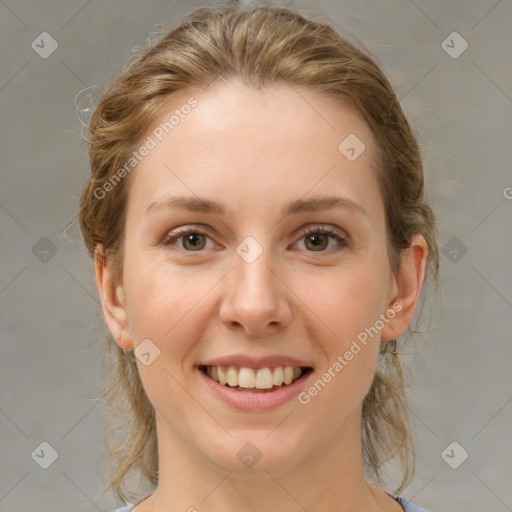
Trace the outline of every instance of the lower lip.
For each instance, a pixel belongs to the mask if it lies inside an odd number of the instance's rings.
[[[305,386],[306,382],[310,377],[313,372],[311,371],[306,375],[289,385],[285,385],[274,391],[268,392],[253,392],[237,391],[219,383],[206,375],[206,374],[198,368],[197,369],[201,377],[211,391],[218,397],[226,403],[236,408],[243,410],[269,410],[280,406],[296,397]]]

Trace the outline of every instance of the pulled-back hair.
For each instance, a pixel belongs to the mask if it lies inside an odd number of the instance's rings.
[[[98,192],[126,163],[159,114],[180,94],[200,90],[211,84],[234,79],[250,87],[259,88],[284,83],[322,92],[355,109],[372,129],[378,150],[376,173],[385,208],[389,260],[394,274],[400,269],[400,253],[409,246],[413,235],[422,234],[428,245],[427,274],[437,283],[439,258],[435,237],[435,219],[426,197],[422,164],[418,145],[398,100],[388,80],[372,58],[342,36],[326,22],[314,21],[297,12],[278,7],[258,7],[250,9],[231,5],[220,7],[202,7],[189,14],[177,28],[167,33],[106,87],[92,116],[86,138],[89,148],[91,174],[80,198],[79,222],[88,251],[93,258],[97,244],[112,256],[118,273],[123,263],[123,242],[130,175],[118,181],[99,199]],[[154,410],[146,395],[139,377],[133,352],[123,352],[109,336],[106,342],[106,377],[103,398],[110,422],[106,429],[105,440],[111,475],[106,491],[113,489],[124,502],[141,499],[145,494],[141,487],[129,488],[129,476],[137,476],[140,484],[158,485],[158,455]],[[367,476],[381,483],[384,464],[395,461],[401,466],[401,480],[395,491],[400,492],[410,481],[414,472],[414,447],[409,426],[404,376],[398,352],[398,340],[382,342],[377,372],[362,407],[363,460]],[[410,340],[412,332],[410,328],[399,346]]]

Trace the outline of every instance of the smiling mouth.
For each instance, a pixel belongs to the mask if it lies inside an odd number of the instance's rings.
[[[210,378],[216,382],[224,386],[234,390],[244,392],[263,393],[275,391],[288,386],[303,378],[314,370],[312,367],[299,367],[283,366],[267,367],[256,369],[244,367],[226,366],[212,366],[200,365],[198,368]]]

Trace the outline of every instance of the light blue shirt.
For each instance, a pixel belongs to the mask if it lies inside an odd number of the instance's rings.
[[[405,512],[429,512],[425,509],[417,506],[412,503],[404,498],[397,496],[392,496],[403,508]],[[111,512],[129,512],[134,505],[128,505],[117,509]]]

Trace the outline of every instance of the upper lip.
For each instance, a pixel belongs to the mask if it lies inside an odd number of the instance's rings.
[[[271,355],[256,358],[245,355],[233,355],[215,358],[204,362],[200,365],[209,366],[225,366],[244,367],[256,369],[267,367],[285,366],[298,367],[313,367],[310,363],[287,356]]]

